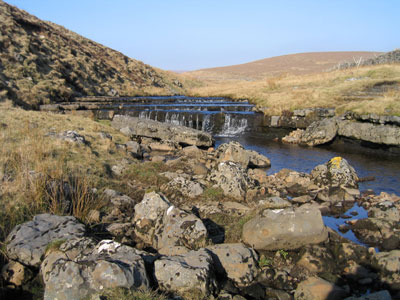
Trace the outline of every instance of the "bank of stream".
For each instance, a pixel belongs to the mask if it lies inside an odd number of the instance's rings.
[[[332,157],[343,156],[355,169],[360,178],[373,177],[372,181],[360,182],[360,192],[371,190],[377,194],[383,192],[400,194],[400,157],[374,149],[366,149],[354,145],[335,147],[331,145],[316,147],[303,147],[296,145],[283,144],[276,140],[276,136],[282,136],[282,132],[276,133],[276,129],[270,129],[262,128],[262,115],[256,112],[253,105],[245,101],[239,102],[224,98],[214,98],[175,96],[169,97],[135,97],[115,99],[111,102],[99,102],[91,103],[83,101],[73,104],[61,105],[63,110],[76,109],[83,111],[88,111],[97,119],[111,119],[114,114],[123,114],[141,118],[150,119],[194,128],[212,133],[215,138],[216,146],[226,142],[238,141],[247,149],[255,150],[271,159],[271,167],[265,171],[269,174],[273,174],[285,168],[308,173],[316,166],[329,161]],[[368,217],[367,213],[360,203],[355,203],[349,207],[338,209],[338,213],[333,216],[324,216],[324,221],[326,225],[336,230],[346,221]],[[342,235],[356,242],[360,243],[350,230]]]

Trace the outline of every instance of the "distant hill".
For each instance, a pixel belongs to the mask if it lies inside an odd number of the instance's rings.
[[[23,11],[0,0],[0,95],[1,99],[8,98],[21,105],[28,107],[36,107],[41,104],[70,100],[77,96],[98,95],[116,96],[121,95],[133,95],[146,93],[161,94],[182,93],[182,84],[176,75],[171,72],[162,71],[126,56],[121,53],[90,40],[51,22],[43,21]]]
[[[296,75],[318,73],[329,69],[342,62],[348,61],[359,60],[360,56],[364,60],[371,58],[381,53],[379,52],[358,52],[316,52],[293,54],[273,57],[242,64],[223,67],[210,68],[184,73],[200,80],[225,80],[234,79],[249,80],[260,79],[269,76],[277,76],[281,74],[288,73]]]

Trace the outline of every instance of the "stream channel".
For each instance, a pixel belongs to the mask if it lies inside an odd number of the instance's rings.
[[[260,133],[262,115],[253,111],[253,105],[245,101],[237,102],[224,98],[207,98],[178,96],[170,97],[135,97],[99,109],[95,114],[100,119],[111,111],[117,114],[123,114],[190,127],[212,133],[215,139],[216,147],[222,143],[233,141],[238,141],[247,149],[252,149],[268,157],[271,161],[271,168],[267,169],[267,174],[273,174],[284,168],[308,173],[316,166],[324,163],[336,156],[342,156],[354,167],[359,177],[375,176],[375,180],[359,184],[360,192],[371,189],[376,193],[384,192],[400,194],[400,157],[392,155],[386,155],[382,152],[366,151],[352,147],[343,147],[339,150],[333,147],[328,146],[309,148],[292,145],[284,144],[274,141],[272,134]],[[338,231],[338,226],[350,219],[367,218],[367,211],[356,203],[340,216],[323,216],[326,225],[339,232],[343,236],[359,243],[351,230],[344,234]],[[356,210],[357,216],[353,215]]]

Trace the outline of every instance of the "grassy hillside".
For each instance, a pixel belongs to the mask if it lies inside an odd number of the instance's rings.
[[[357,61],[361,56],[363,60],[373,57],[379,53],[369,52],[313,52],[311,53],[305,53],[286,55],[268,58],[243,64],[221,67],[204,69],[185,73],[188,75],[198,79],[214,81],[239,79],[244,80],[253,80],[262,78],[268,76],[277,76],[288,73],[289,74],[299,75],[317,73],[325,71],[344,61]]]
[[[73,96],[102,95],[114,96],[121,95],[154,94],[165,94],[182,93],[183,85],[175,74],[157,69],[126,56],[121,53],[85,38],[58,25],[41,20],[0,0],[0,97],[9,98],[22,105],[29,107],[35,107],[40,104],[70,100]]]
[[[266,114],[279,114],[283,111],[309,107],[333,107],[339,113],[349,110],[361,113],[370,113],[394,115],[400,115],[400,64],[368,66],[356,68],[304,75],[291,75],[287,74],[254,81],[238,80],[232,80],[213,82],[205,82],[202,86],[190,89],[190,94],[198,96],[224,96],[239,99],[248,99],[255,104]]]

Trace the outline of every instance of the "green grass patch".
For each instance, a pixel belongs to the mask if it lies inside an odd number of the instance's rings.
[[[224,243],[233,243],[241,241],[243,225],[255,216],[251,214],[244,216],[237,216],[228,214],[220,213],[209,215],[209,219],[220,226],[224,227],[225,233],[225,238]]]

